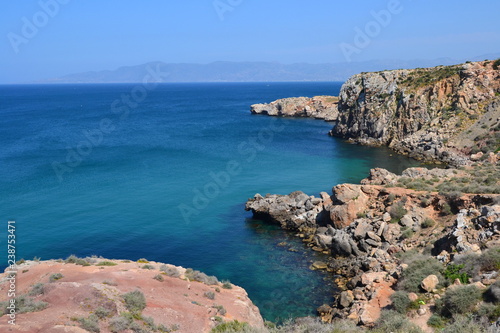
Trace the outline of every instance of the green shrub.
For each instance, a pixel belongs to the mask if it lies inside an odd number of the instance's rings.
[[[143,327],[145,326],[136,322],[133,322],[130,326],[129,328],[132,332],[137,333],[151,333],[151,331],[145,327]]]
[[[496,305],[491,303],[482,303],[479,307],[476,314],[480,317],[486,317],[489,321],[493,321],[500,317],[500,305]]]
[[[33,285],[31,289],[28,294],[29,296],[33,296],[35,297],[44,294],[45,290],[44,290],[45,288],[43,283],[38,283],[34,285]]]
[[[254,330],[248,330],[248,332],[257,332],[261,333],[265,332],[274,333],[360,333],[366,331],[360,327],[357,327],[351,320],[343,319],[336,319],[330,324],[322,323],[320,319],[316,317],[304,317],[286,321],[278,327],[272,323],[267,322],[265,326],[269,329],[265,331]]]
[[[377,322],[375,330],[372,332],[383,333],[389,332],[396,333],[423,333],[423,331],[416,325],[409,321],[406,316],[396,312],[392,311],[383,310],[379,319]]]
[[[410,306],[411,302],[411,301],[408,296],[408,293],[404,291],[397,291],[391,295],[391,297],[392,305],[395,311],[402,314],[406,314]]]
[[[441,211],[443,215],[451,215],[453,214],[451,208],[451,207],[448,203],[444,203],[442,207]]]
[[[63,278],[64,276],[60,273],[54,273],[56,274],[52,274],[49,278],[49,282],[54,282]]]
[[[109,323],[110,323],[109,327],[110,331],[114,333],[118,333],[127,330],[133,322],[133,318],[131,316],[121,315],[120,316],[116,316],[110,319]]]
[[[125,302],[125,306],[132,314],[136,314],[142,312],[142,311],[146,306],[146,300],[144,295],[141,291],[137,290],[130,292],[123,295],[122,296]]]
[[[428,326],[440,329],[444,328],[446,324],[446,321],[440,316],[436,314],[434,314],[428,319],[427,324]]]
[[[221,282],[223,283],[223,287],[222,285],[223,289],[232,289],[232,285],[230,281],[226,280]]]
[[[405,214],[407,214],[407,210],[404,207],[404,203],[401,201],[393,205],[389,208],[389,213],[391,217],[391,223],[398,223]]]
[[[118,284],[114,281],[109,280],[105,280],[101,283],[104,284],[112,286],[117,286]]]
[[[497,59],[497,60],[493,62],[492,68],[495,70],[498,70],[500,67],[500,59]]]
[[[472,285],[468,285],[466,286],[456,286],[452,288],[448,288],[443,297],[443,305],[442,314],[446,316],[451,316],[457,314],[464,314],[472,311],[477,304],[481,298],[481,292],[476,286]]]
[[[249,327],[248,323],[244,322],[240,322],[236,320],[229,322],[225,322],[218,325],[211,330],[211,333],[215,333],[234,332],[241,332],[249,328]]]
[[[15,298],[15,309],[17,314],[41,311],[48,307],[48,303],[41,301],[37,301],[25,295],[22,295]],[[10,309],[6,308],[10,305],[8,300],[4,302],[0,302],[0,309],[2,314],[6,314],[9,313]]]
[[[164,281],[164,277],[160,274],[158,274],[156,275],[152,278],[158,281],[162,282]]]
[[[207,291],[209,292],[205,292],[204,295],[207,298],[211,300],[214,300],[215,298],[215,293],[211,291]]]
[[[221,305],[214,305],[211,307],[217,309],[218,313],[219,314],[223,316],[227,313],[226,309]]]
[[[147,264],[145,265],[144,265],[140,268],[145,269],[152,270],[156,268],[152,265]]]
[[[414,235],[414,231],[410,228],[408,228],[403,231],[401,235],[402,239],[408,239],[410,238]]]
[[[179,277],[180,275],[180,273],[176,267],[164,265],[161,265],[160,267],[160,271],[164,272],[167,276],[175,277]]]
[[[118,264],[110,261],[102,261],[97,264],[95,265],[98,266],[115,266]]]
[[[490,302],[499,303],[500,303],[500,280],[496,280],[487,290],[485,293],[485,298],[487,298]]]
[[[443,266],[436,258],[428,257],[430,258],[416,260],[410,263],[407,269],[403,271],[403,276],[398,285],[405,291],[418,293],[420,290],[420,285],[423,279],[428,276],[432,274],[436,275],[441,283],[444,279],[441,273],[443,270]]]
[[[220,282],[218,280],[215,276],[209,276],[199,271],[189,268],[184,272],[185,277],[192,281],[196,281],[204,283],[208,285],[216,285]]]
[[[90,266],[90,263],[85,259],[74,256],[76,255],[71,255],[64,261],[67,263],[71,263],[84,266]]]
[[[109,316],[112,312],[112,311],[101,306],[94,311],[95,317],[96,315],[99,319],[103,319]]]
[[[459,279],[462,284],[468,284],[469,282],[470,277],[466,272],[462,272],[463,268],[464,268],[464,264],[457,265],[455,264],[449,264],[446,268],[443,274],[445,278],[454,283],[455,279]]]
[[[472,253],[470,254],[456,256],[453,263],[460,264],[465,265],[461,271],[466,273],[472,277],[478,277],[480,272],[493,271],[500,269],[500,248],[492,248],[485,251],[480,255]]]
[[[147,259],[143,258],[140,259],[136,261],[139,263],[149,263],[149,261]]]
[[[470,316],[455,316],[453,323],[445,327],[440,333],[455,333],[459,332],[468,333],[486,333],[487,331],[485,327],[480,323],[474,320],[474,318]]]
[[[91,315],[87,318],[79,318],[78,321],[80,323],[80,327],[87,331],[91,332],[98,333],[100,332],[99,323],[97,316],[93,315]]]
[[[424,228],[430,228],[434,226],[435,225],[435,221],[434,220],[430,218],[427,218],[422,222],[421,227]]]

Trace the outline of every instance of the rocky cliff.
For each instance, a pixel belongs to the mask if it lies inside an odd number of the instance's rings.
[[[99,258],[77,258],[73,256],[64,261],[28,261],[19,265],[16,280],[16,307],[15,326],[9,323],[13,310],[9,308],[8,290],[12,288],[12,274],[0,274],[0,304],[3,315],[0,320],[0,332],[39,332],[55,333],[72,332],[76,333],[95,332],[208,332],[220,322],[237,320],[241,322],[248,322],[251,326],[263,327],[263,319],[243,289],[229,283],[222,284],[215,278],[194,270],[143,260],[133,262],[126,260],[110,260]]]
[[[254,114],[263,114],[273,116],[302,117],[309,117],[319,119],[323,119],[327,121],[336,121],[338,114],[337,106],[338,98],[334,96],[316,96],[311,98],[303,97],[297,97],[280,99],[267,104],[255,104],[251,106],[251,112]]]
[[[500,70],[498,62],[485,61],[452,66],[407,70],[397,70],[358,74],[353,76],[342,86],[339,98],[338,109],[339,113],[337,125],[331,130],[331,135],[370,145],[387,145],[399,152],[418,159],[460,163],[460,156],[465,156],[476,150],[495,150],[500,144]]]

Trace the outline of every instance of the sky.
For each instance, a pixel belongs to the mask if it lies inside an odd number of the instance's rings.
[[[154,0],[144,1],[114,0],[37,0],[5,1],[0,15],[0,83],[16,83],[55,77],[67,74],[96,70],[115,69],[121,66],[137,65],[152,61],[161,61],[169,63],[209,63],[215,61],[266,61],[285,63],[330,63],[390,59],[410,60],[449,57],[459,59],[500,52],[500,1],[480,0],[474,2],[459,0],[359,0],[343,1],[321,0]]]

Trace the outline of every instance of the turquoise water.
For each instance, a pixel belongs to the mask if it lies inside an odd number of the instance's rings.
[[[327,274],[309,271],[310,262],[321,259],[319,254],[310,253],[299,240],[275,227],[251,219],[251,213],[244,211],[244,202],[256,193],[287,193],[297,190],[316,195],[341,182],[356,182],[365,177],[371,167],[381,166],[396,172],[416,163],[385,150],[351,145],[325,135],[332,125],[322,121],[307,119],[281,119],[249,114],[249,105],[285,97],[338,94],[341,83],[214,83],[210,84],[163,84],[141,95],[136,95],[144,91],[133,85],[58,85],[0,86],[0,211],[5,227],[0,236],[1,243],[7,239],[7,219],[15,220],[17,227],[17,258],[65,258],[70,255],[135,259],[144,258],[194,268],[243,286],[267,320],[314,314],[317,306],[331,301],[335,287],[325,281]],[[136,101],[123,102],[121,98],[135,92]],[[286,241],[288,246],[277,246]]]

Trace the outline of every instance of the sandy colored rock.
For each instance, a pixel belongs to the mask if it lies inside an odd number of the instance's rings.
[[[267,104],[255,104],[251,106],[251,113],[256,114],[261,114],[273,116],[302,117],[308,117],[330,121],[335,121],[338,116],[338,110],[337,106],[338,102],[338,97],[334,96],[316,96],[311,98],[305,97],[295,97],[280,99]]]
[[[429,292],[433,291],[437,286],[439,282],[439,280],[437,276],[435,275],[430,275],[428,276],[422,280],[421,284],[421,288],[426,291]]]

